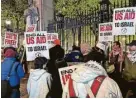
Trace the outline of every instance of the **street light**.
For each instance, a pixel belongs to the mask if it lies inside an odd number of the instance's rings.
[[[11,21],[9,20],[7,20],[5,21],[6,25],[11,25]]]

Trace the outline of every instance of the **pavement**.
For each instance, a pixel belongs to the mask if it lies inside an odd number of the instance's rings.
[[[26,74],[24,78],[21,80],[20,89],[20,95],[21,93],[20,97],[23,98],[28,98],[27,87],[27,83],[29,75],[30,74]]]

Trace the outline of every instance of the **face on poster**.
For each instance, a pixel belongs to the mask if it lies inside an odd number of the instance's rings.
[[[112,22],[107,22],[109,23],[100,23],[99,26],[99,41],[113,41],[112,27]]]
[[[42,56],[47,58],[48,60],[49,58],[49,53],[47,39],[47,32],[45,31],[41,32],[37,31],[38,32],[26,32],[25,35],[26,45],[26,49],[27,61],[32,61],[37,57]]]
[[[128,8],[120,8],[114,9],[113,20],[113,35],[135,35],[135,31],[136,19],[136,7],[130,7]]]
[[[4,46],[10,45],[16,48],[18,47],[18,34],[17,33],[9,32],[5,32]]]

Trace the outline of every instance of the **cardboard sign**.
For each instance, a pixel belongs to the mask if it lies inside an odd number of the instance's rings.
[[[110,23],[103,23],[99,24],[99,41],[113,41],[112,27],[112,22],[108,22]]]
[[[75,71],[78,66],[69,66],[71,67],[67,67],[61,68],[59,70],[59,74],[62,86],[62,89],[66,83],[71,76],[71,74]]]
[[[31,25],[26,27],[26,32],[35,32],[37,25],[35,24]]]
[[[53,45],[53,41],[57,39],[58,39],[58,33],[47,33],[47,36],[48,46],[50,49]]]
[[[130,7],[128,8],[120,8],[114,9],[113,20],[113,35],[135,35],[135,31],[136,19],[136,7]]]
[[[18,47],[18,34],[16,33],[9,32],[5,32],[4,46],[6,46],[10,45],[16,48]]]
[[[36,57],[41,56],[43,56],[47,58],[48,60],[49,58],[49,52],[47,40],[47,32],[45,31],[41,31],[43,32],[36,31],[38,32],[26,32],[25,34],[26,48],[27,61],[33,61]]]

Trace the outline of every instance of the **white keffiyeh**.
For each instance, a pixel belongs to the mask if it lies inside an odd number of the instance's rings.
[[[136,62],[136,51],[132,51],[132,53],[131,51],[129,55],[128,53],[128,57],[131,62],[134,63]]]

